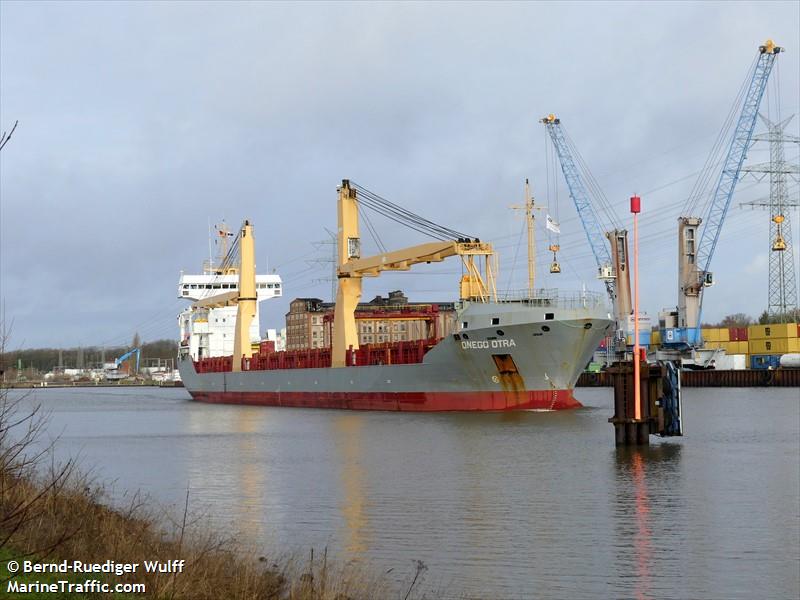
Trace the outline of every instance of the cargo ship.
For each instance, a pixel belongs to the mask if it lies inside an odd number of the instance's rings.
[[[188,324],[190,315],[223,308],[236,309],[233,352],[225,356],[201,356],[191,350],[191,335],[182,338],[178,363],[184,385],[194,399],[203,402],[293,407],[398,411],[495,411],[572,409],[581,406],[572,393],[579,376],[613,323],[604,294],[535,289],[531,279],[528,290],[498,296],[494,276],[496,258],[491,244],[433,224],[344,179],[338,189],[338,287],[329,346],[290,351],[277,349],[273,341],[253,340],[252,322],[257,313],[258,294],[253,226],[245,220],[235,241],[239,264],[219,271],[219,276],[236,271],[238,286],[197,300],[182,318]],[[355,316],[363,278],[394,270],[408,270],[415,264],[439,262],[456,255],[463,262],[456,331],[440,337],[435,332],[427,339],[359,345]],[[389,207],[392,215],[415,224],[415,229],[435,231],[438,241],[362,258],[358,224],[360,204],[378,209]]]

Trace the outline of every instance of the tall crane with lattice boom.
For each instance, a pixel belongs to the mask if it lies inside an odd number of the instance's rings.
[[[585,167],[582,171],[575,156],[578,152],[573,150],[561,125],[561,120],[552,113],[539,120],[544,124],[556,151],[566,183],[598,267],[598,278],[604,281],[607,292],[613,306],[618,331],[622,330],[627,332],[627,320],[631,312],[630,279],[628,265],[627,231],[615,226],[618,220],[595,184],[594,202],[587,187],[587,180],[591,181],[591,176]],[[603,227],[597,207],[603,207],[608,219],[612,222],[612,227]]]
[[[665,345],[697,347],[703,344],[700,331],[702,307],[703,289],[713,284],[713,276],[709,269],[746,155],[752,143],[752,139],[760,104],[766,88],[769,76],[778,54],[784,49],[767,40],[758,50],[758,55],[749,78],[749,83],[745,89],[739,115],[733,130],[729,147],[722,163],[722,169],[709,201],[706,219],[683,216],[679,218],[678,244],[679,262],[679,301],[677,313],[671,313],[672,319],[666,320],[670,315],[662,313],[664,333],[662,339]],[[698,181],[706,180],[710,174],[704,169]],[[704,220],[704,225],[698,242],[697,229]],[[708,163],[710,169],[717,163],[711,159]],[[699,191],[691,201],[697,201],[700,196]],[[699,190],[702,186],[696,185],[694,190]]]

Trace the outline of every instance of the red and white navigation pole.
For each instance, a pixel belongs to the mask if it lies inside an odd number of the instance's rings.
[[[630,209],[633,214],[634,225],[633,228],[633,265],[634,287],[634,304],[633,309],[634,331],[634,354],[633,358],[634,380],[634,417],[637,422],[641,419],[640,345],[639,322],[639,282],[638,259],[638,215],[641,210],[641,200],[639,196],[635,195],[630,198]]]

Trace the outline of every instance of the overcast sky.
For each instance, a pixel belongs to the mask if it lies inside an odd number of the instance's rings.
[[[208,222],[253,220],[256,228],[258,272],[275,269],[284,279],[286,298],[262,304],[262,328],[281,326],[291,297],[330,297],[329,247],[318,244],[336,227],[336,185],[345,177],[437,222],[496,243],[500,256],[500,290],[525,287],[523,222],[508,207],[523,200],[523,179],[530,178],[536,199],[561,221],[562,275],[549,275],[548,237],[539,230],[539,286],[602,289],[594,277],[594,261],[558,169],[548,162],[548,141],[539,117],[555,112],[625,225],[630,226],[627,197],[642,194],[642,306],[655,318],[660,308],[677,304],[676,219],[761,43],[769,36],[784,47],[762,109],[773,118],[799,112],[800,5],[796,2],[692,3],[296,3],[152,3],[0,2],[0,130],[21,123],[0,157],[0,290],[6,321],[13,322],[11,347],[66,346],[129,343],[136,330],[146,340],[177,337],[177,281],[180,271],[198,272],[208,253]],[[761,313],[767,303],[768,213],[739,209],[739,203],[768,195],[769,185],[741,181],[712,264],[717,284],[706,292],[704,319],[714,321],[732,312]],[[451,261],[365,281],[364,299],[401,287],[412,300],[453,300],[457,294],[459,264]],[[375,217],[373,221],[385,245],[393,249],[427,240]],[[767,161],[767,147],[755,146],[747,162]],[[796,144],[785,152],[797,164]],[[366,252],[375,246],[364,231]],[[794,213],[794,241],[800,240]],[[788,130],[798,134],[797,117]]]

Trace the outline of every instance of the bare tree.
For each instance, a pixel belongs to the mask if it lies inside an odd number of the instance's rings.
[[[0,382],[0,549],[12,546],[22,559],[33,556],[43,558],[48,556],[76,532],[75,525],[66,524],[58,531],[51,531],[46,541],[38,542],[26,539],[25,533],[32,528],[53,495],[59,493],[70,480],[74,466],[72,459],[58,465],[53,458],[52,444],[39,444],[46,420],[38,406],[30,407],[24,394],[11,394]],[[0,321],[0,355],[7,339],[7,331]]]
[[[3,132],[0,136],[0,150],[2,150],[11,138],[18,124],[18,119],[14,124],[10,132]]]
[[[753,318],[743,313],[735,313],[724,317],[718,326],[721,327],[744,327],[753,324]]]

